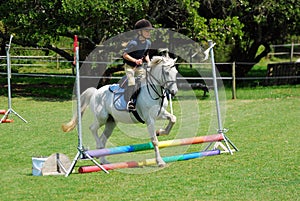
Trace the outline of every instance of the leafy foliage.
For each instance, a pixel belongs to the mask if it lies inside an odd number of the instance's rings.
[[[300,3],[296,0],[265,0],[261,1],[213,0],[200,1],[194,0],[157,0],[153,1],[145,0],[140,1],[136,0],[89,0],[85,1],[77,0],[33,0],[8,0],[0,4],[0,39],[1,54],[4,54],[5,43],[9,38],[9,34],[15,34],[14,43],[22,46],[45,47],[56,52],[67,59],[72,59],[72,55],[54,45],[63,37],[72,39],[75,34],[79,35],[81,55],[84,59],[96,46],[111,37],[132,29],[136,20],[143,18],[147,18],[157,27],[169,28],[185,35],[196,41],[203,43],[210,39],[217,43],[215,56],[217,61],[243,61],[256,63],[270,51],[270,44],[282,43],[290,40],[290,36],[299,35],[300,29],[297,25],[300,17]],[[251,69],[253,65],[238,68],[238,75],[244,75]],[[260,46],[264,46],[264,51],[257,55],[257,51]]]

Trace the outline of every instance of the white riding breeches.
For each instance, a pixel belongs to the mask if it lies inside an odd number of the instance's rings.
[[[145,69],[142,67],[132,67],[126,64],[124,66],[126,75],[128,79],[128,86],[132,86],[135,85],[135,77],[141,77],[142,79],[145,78],[146,74]]]

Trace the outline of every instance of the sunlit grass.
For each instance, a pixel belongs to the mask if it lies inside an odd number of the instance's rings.
[[[101,172],[86,174],[73,173],[68,178],[57,176],[44,176],[36,177],[31,175],[32,156],[47,156],[57,152],[66,154],[72,161],[77,151],[77,137],[76,130],[66,134],[61,131],[61,124],[69,120],[72,115],[73,105],[72,101],[67,99],[50,99],[14,97],[12,101],[14,110],[27,120],[28,125],[14,115],[9,116],[16,121],[10,124],[0,124],[1,130],[0,134],[2,151],[0,165],[1,177],[1,200],[142,200],[298,200],[299,183],[299,139],[298,133],[299,122],[300,88],[296,86],[279,87],[244,89],[239,90],[239,100],[226,100],[226,110],[224,127],[229,129],[227,135],[240,150],[232,155],[225,154],[218,156],[173,163],[163,170],[145,174],[128,174],[117,171],[111,171],[109,175]],[[208,115],[211,110],[207,108],[211,100],[207,98],[199,101],[199,113]],[[2,95],[0,99],[0,109],[7,109],[7,97]],[[174,113],[180,117],[178,103],[174,99]],[[123,138],[119,138],[119,143],[126,145],[132,142]],[[75,170],[82,164],[93,164],[88,161],[78,161]],[[123,136],[117,128],[114,139],[118,140],[118,135]],[[210,124],[210,119],[204,119],[200,123]],[[183,125],[187,134],[189,131],[188,125]],[[176,125],[172,133],[177,131],[180,125]],[[184,99],[179,97],[180,101],[184,104]],[[85,131],[85,135],[91,134]],[[171,133],[170,138],[175,137]]]

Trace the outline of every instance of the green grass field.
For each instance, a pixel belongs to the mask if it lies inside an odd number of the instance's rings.
[[[28,124],[24,123],[14,115],[10,117],[16,121],[10,124],[0,124],[1,150],[0,170],[1,174],[1,200],[105,200],[258,200],[299,200],[300,175],[299,144],[300,86],[285,86],[283,87],[267,87],[238,89],[238,100],[228,100],[222,105],[226,110],[224,117],[224,127],[229,129],[227,135],[240,150],[232,155],[227,154],[199,159],[173,163],[160,170],[156,167],[151,167],[153,171],[144,174],[127,173],[120,171],[112,171],[108,174],[100,172],[85,174],[72,173],[68,178],[61,176],[32,176],[32,156],[47,156],[57,152],[66,154],[72,161],[77,151],[77,135],[75,130],[69,133],[62,133],[61,124],[69,120],[72,114],[73,104],[71,100],[63,99],[33,97],[14,97],[12,101],[14,110],[27,120]],[[199,100],[199,113],[205,115],[201,120],[198,135],[206,135],[210,125],[211,99]],[[174,102],[174,112],[181,119],[188,119],[193,120],[193,116],[189,116],[185,113],[181,114],[179,110],[179,102],[185,105],[192,104],[183,98],[185,93],[180,92],[178,100]],[[125,135],[118,128],[112,139],[120,144],[127,145],[132,143],[132,137],[119,139]],[[184,121],[179,121],[172,132],[183,130],[188,134],[195,122],[190,125]],[[7,109],[7,99],[6,95],[0,95],[0,109]],[[75,170],[82,164],[93,164],[87,161],[78,161]],[[160,139],[174,139],[174,134]],[[146,136],[140,143],[144,143],[149,141]],[[231,97],[229,90],[226,97]],[[195,149],[191,145],[190,149]],[[181,126],[180,122],[184,122]]]

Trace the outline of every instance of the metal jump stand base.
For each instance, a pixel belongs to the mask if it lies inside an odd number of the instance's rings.
[[[228,130],[223,130],[225,131],[220,131],[217,133],[222,134],[224,141],[224,145],[222,141],[218,142],[215,142],[209,143],[209,145],[203,150],[208,151],[213,144],[213,150],[219,149],[220,151],[221,149],[221,153],[230,153],[232,155],[234,151],[239,151],[239,150],[234,144],[224,133],[228,132],[226,131]]]
[[[65,177],[68,177],[72,172],[78,160],[84,159],[88,159],[90,160],[103,171],[106,173],[109,173],[106,169],[93,158],[88,154],[87,154],[85,150],[78,148],[78,151],[70,167],[67,171],[65,175]]]
[[[11,108],[9,109],[8,109],[2,118],[1,117],[0,123],[3,123],[8,117],[8,115],[12,113],[18,117],[23,121],[26,123],[28,123],[24,118]]]

